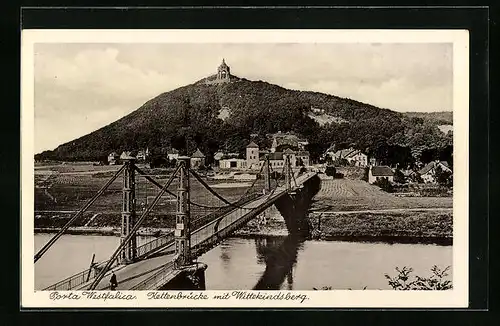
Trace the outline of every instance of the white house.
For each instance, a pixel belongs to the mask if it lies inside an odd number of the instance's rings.
[[[191,155],[190,162],[191,168],[195,169],[200,167],[205,166],[205,155],[198,149]]]
[[[252,141],[246,148],[246,167],[251,168],[258,168],[259,166],[259,147],[256,143]]]
[[[449,172],[453,172],[446,161],[433,161],[424,166],[420,171],[419,169],[419,173],[424,183],[434,183],[436,182],[435,175],[436,169],[439,165],[442,171]]]
[[[224,158],[219,160],[219,168],[222,169],[245,169],[247,166],[247,160],[238,158]]]
[[[370,166],[369,171],[368,177],[368,181],[371,185],[372,184],[376,181],[383,179],[386,179],[391,182],[394,182],[394,174],[392,170],[392,169],[387,166]]]
[[[326,154],[330,156],[334,160],[340,160],[344,159],[350,164],[356,166],[364,167],[368,166],[368,156],[360,151],[352,148],[347,149],[339,150],[333,153],[332,149],[327,150]]]
[[[179,151],[177,149],[173,148],[172,148],[167,151],[167,155],[169,160],[177,160],[179,156]]]
[[[119,159],[119,155],[115,152],[113,152],[108,155],[108,163],[109,165],[113,165],[117,164],[117,160]]]

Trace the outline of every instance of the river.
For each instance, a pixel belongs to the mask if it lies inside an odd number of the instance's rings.
[[[429,276],[433,264],[443,268],[452,264],[452,246],[442,246],[430,244],[401,244],[303,240],[288,236],[271,237],[234,237],[226,239],[217,247],[200,257],[198,261],[206,263],[209,267],[206,271],[206,289],[211,290],[240,289],[273,289],[310,290],[330,285],[333,289],[390,289],[384,274],[395,275],[395,267],[412,266],[416,275]],[[58,241],[35,265],[35,289],[41,289],[87,268],[94,253],[97,261],[107,260],[119,243],[119,238],[114,236],[63,235]],[[53,234],[35,234],[35,250],[41,248]],[[148,238],[140,237],[139,243],[145,242]]]

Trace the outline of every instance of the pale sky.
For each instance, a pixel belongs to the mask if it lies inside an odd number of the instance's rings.
[[[35,48],[35,153],[54,148],[61,144],[89,133],[114,121],[139,108],[143,103],[159,94],[196,81],[214,73],[224,57],[233,75],[253,80],[262,80],[291,89],[316,91],[348,98],[401,112],[410,111],[452,111],[453,64],[451,43],[418,44],[216,44],[50,44],[36,43]]]

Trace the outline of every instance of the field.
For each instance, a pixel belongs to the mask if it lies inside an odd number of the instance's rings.
[[[361,180],[341,179],[335,179],[331,180],[322,180],[321,189],[315,197],[311,210],[316,211],[348,211],[394,209],[421,208],[451,208],[453,205],[452,197],[398,197],[393,194],[387,193],[383,191],[378,187],[367,183]]]
[[[313,236],[322,239],[333,239],[379,241],[435,242],[443,244],[451,244],[453,231],[453,221],[452,210],[453,202],[451,197],[397,197],[393,194],[384,192],[377,187],[360,180],[340,179],[323,179],[320,192],[315,196],[313,205],[311,209],[310,219],[313,230]]]

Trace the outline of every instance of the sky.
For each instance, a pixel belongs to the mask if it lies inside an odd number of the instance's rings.
[[[291,89],[316,91],[344,97],[401,112],[412,111],[426,112],[452,111],[453,83],[452,43],[388,44],[374,43],[324,44],[302,44],[296,43],[268,44],[197,44],[47,43],[36,43],[34,48],[35,116],[35,153],[47,150],[96,130],[136,110],[145,102],[161,93],[192,83],[214,73],[224,57],[233,75],[253,80],[262,80]]]

